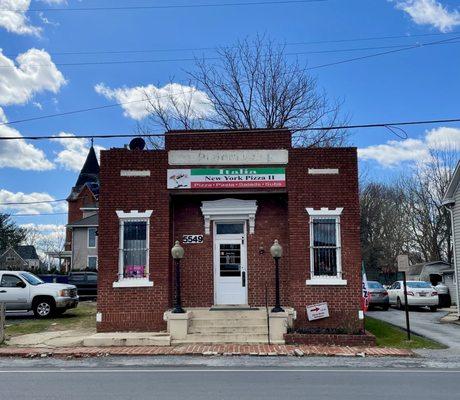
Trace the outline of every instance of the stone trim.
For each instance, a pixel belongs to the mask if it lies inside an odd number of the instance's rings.
[[[120,170],[120,176],[125,177],[150,177],[151,173],[150,174],[150,170]]]
[[[309,168],[308,170],[308,174],[313,175],[332,175],[339,174],[339,169],[337,168]]]

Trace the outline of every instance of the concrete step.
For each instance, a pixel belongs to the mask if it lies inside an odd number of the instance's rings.
[[[203,325],[197,326],[193,322],[189,329],[189,333],[199,333],[206,334],[223,333],[234,334],[238,333],[243,334],[268,334],[268,329],[266,324],[258,325],[232,326],[214,324],[210,325]]]
[[[252,326],[267,325],[267,318],[242,319],[237,319],[215,318],[212,319],[208,318],[192,318],[190,321],[190,326],[198,328],[202,327],[223,326],[229,327]]]
[[[106,333],[99,333],[86,337],[83,341],[83,346],[90,347],[99,347],[122,346],[170,346],[171,342],[170,334],[165,333],[143,332],[108,332]]]
[[[211,311],[208,309],[191,309],[192,319],[196,318],[205,319],[226,319],[249,320],[261,318],[266,318],[266,314],[265,310],[260,309],[256,310],[227,310]]]
[[[245,344],[268,343],[267,334],[251,334],[219,333],[212,334],[198,333],[193,333],[187,335],[185,339],[180,339],[172,340],[172,344],[202,343],[216,344],[223,343],[236,343]]]

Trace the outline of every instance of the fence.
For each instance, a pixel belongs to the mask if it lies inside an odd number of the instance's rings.
[[[2,344],[4,340],[5,334],[4,335],[5,319],[5,307],[4,303],[0,302],[0,344]]]

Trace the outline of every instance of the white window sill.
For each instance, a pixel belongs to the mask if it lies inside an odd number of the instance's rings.
[[[319,285],[317,286],[324,285],[328,285],[343,286],[347,285],[347,280],[342,279],[338,278],[325,278],[315,277],[309,280],[306,280],[306,285]]]
[[[145,278],[143,279],[131,278],[133,279],[120,279],[119,281],[113,282],[113,287],[115,288],[136,287],[153,287],[153,282]]]

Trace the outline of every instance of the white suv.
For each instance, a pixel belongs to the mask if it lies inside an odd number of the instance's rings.
[[[46,283],[36,276],[31,273],[23,271],[0,271],[0,302],[5,303],[6,310],[11,311],[28,311],[32,310],[37,318],[46,318],[55,314],[59,314],[64,312],[68,309],[77,307],[79,299],[75,285],[51,283]]]

